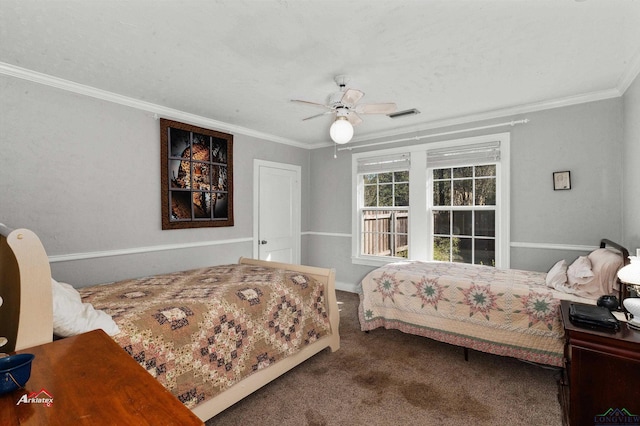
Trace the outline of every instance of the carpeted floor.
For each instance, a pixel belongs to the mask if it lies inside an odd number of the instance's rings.
[[[206,426],[244,425],[307,425],[311,426],[334,425],[543,425],[548,426],[561,425],[561,412],[557,397],[557,370],[544,368],[508,358],[470,351],[469,361],[465,362],[462,348],[392,330],[377,329],[367,334],[360,331],[357,315],[358,295],[338,291],[338,301],[343,302],[340,327],[341,349],[335,353],[325,350],[208,421]]]

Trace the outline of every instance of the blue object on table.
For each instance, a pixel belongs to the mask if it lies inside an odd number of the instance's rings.
[[[32,361],[36,357],[32,354],[18,354],[2,358],[0,358],[0,394],[3,394],[24,387],[30,377]]]

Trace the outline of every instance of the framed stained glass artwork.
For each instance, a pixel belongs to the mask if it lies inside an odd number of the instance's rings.
[[[233,226],[233,135],[165,119],[160,119],[161,139],[161,188],[162,210],[162,229],[177,229],[205,227]]]

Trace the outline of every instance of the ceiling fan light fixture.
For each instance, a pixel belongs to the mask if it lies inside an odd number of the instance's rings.
[[[346,87],[350,79],[347,75],[340,75],[335,77],[335,81],[338,85],[340,90],[331,94],[328,98],[326,103],[319,103],[296,99],[290,100],[293,102],[298,102],[305,105],[318,107],[326,110],[322,113],[318,114],[302,119],[305,121],[328,114],[335,115],[336,118],[330,127],[330,136],[333,141],[338,144],[346,144],[352,139],[354,132],[353,127],[363,122],[359,114],[390,114],[396,111],[397,107],[395,103],[380,103],[360,104],[359,102],[365,93],[360,90]]]
[[[330,128],[330,136],[333,141],[338,144],[346,144],[352,139],[354,131],[352,124],[348,121],[346,116],[338,116],[332,124]]]

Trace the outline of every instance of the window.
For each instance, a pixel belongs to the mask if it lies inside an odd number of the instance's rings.
[[[501,145],[498,140],[493,141],[441,147],[427,151],[427,166],[430,171],[430,193],[429,202],[432,226],[428,235],[432,237],[431,250],[433,260],[489,265],[496,266],[496,217],[497,195],[497,170],[500,163]]]
[[[367,159],[360,162],[358,167],[359,175],[359,185],[362,189],[359,201],[359,218],[361,234],[360,255],[365,256],[408,257],[409,187],[409,167],[408,154],[392,157]]]
[[[411,146],[409,152],[399,153],[393,150],[354,154],[354,206],[353,263],[372,265],[384,264],[395,258],[406,258],[414,260],[436,260],[509,267],[509,133]]]
[[[433,191],[432,189],[433,260],[479,264],[495,266],[495,239],[496,175],[496,164],[489,165],[439,168],[432,170]]]

